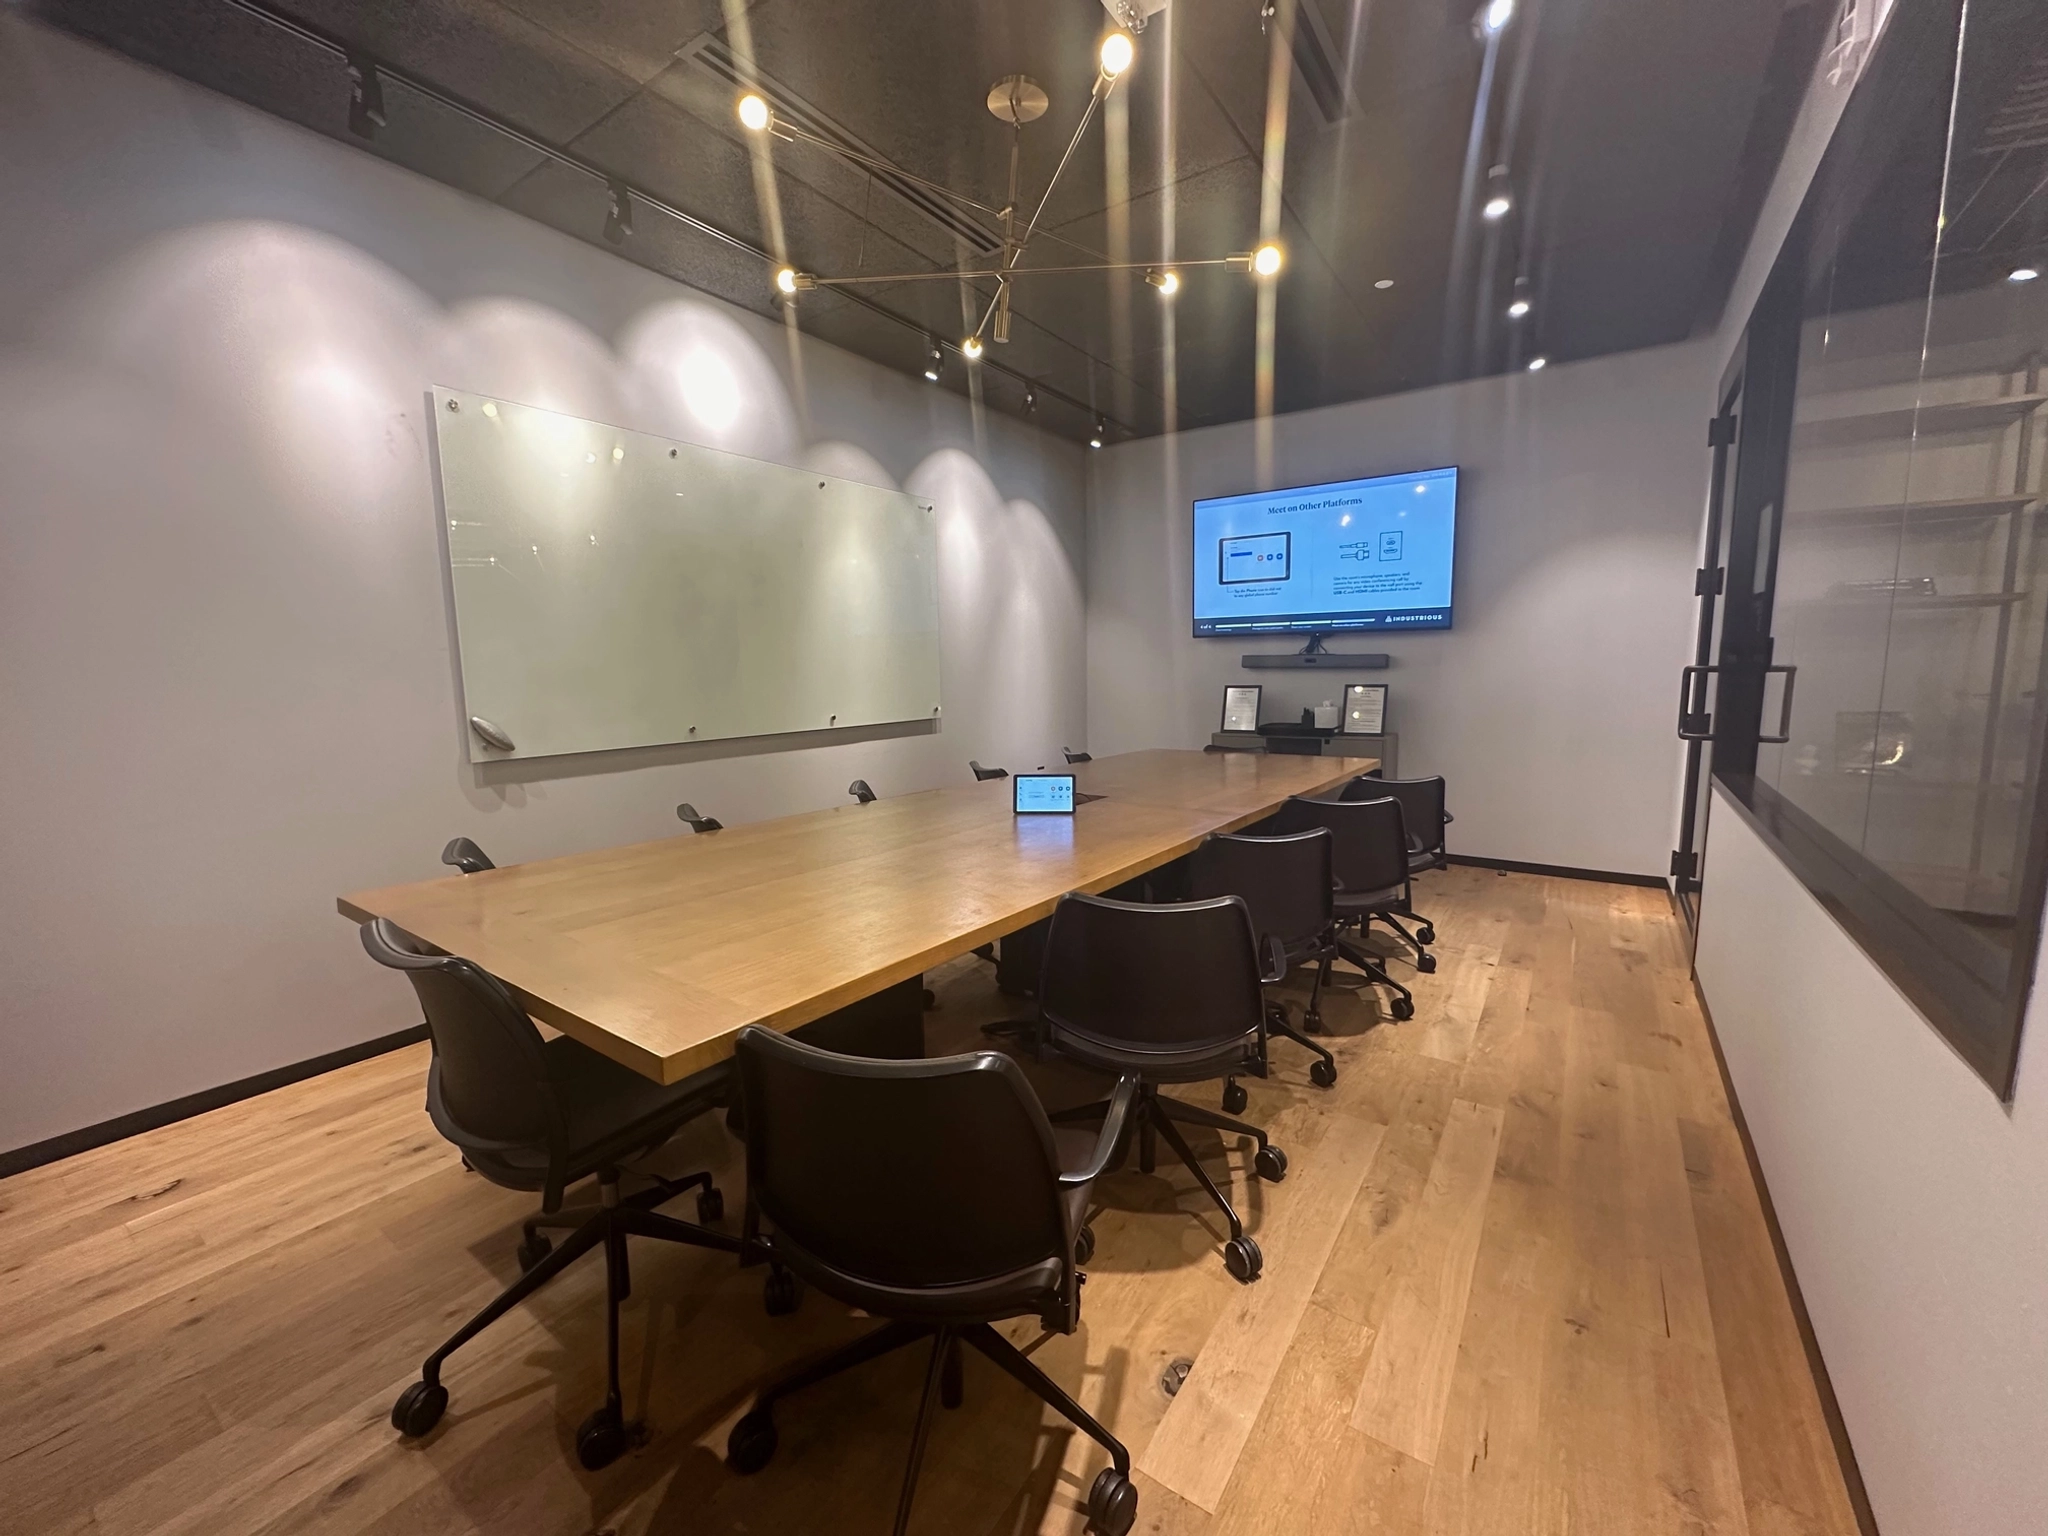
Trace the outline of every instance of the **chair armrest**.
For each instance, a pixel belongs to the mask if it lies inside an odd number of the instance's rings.
[[[1277,935],[1268,934],[1264,940],[1265,958],[1265,969],[1260,978],[1262,984],[1275,984],[1285,980],[1290,968],[1286,957],[1285,946]]]
[[[1134,1075],[1120,1078],[1111,1097],[1098,1142],[1085,1169],[1072,1172],[1061,1172],[1057,1181],[1061,1188],[1073,1188],[1091,1183],[1102,1174],[1115,1154],[1122,1139],[1127,1119],[1139,1086],[1139,1080]]]

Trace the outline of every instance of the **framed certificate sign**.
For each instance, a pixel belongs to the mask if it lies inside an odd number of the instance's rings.
[[[1388,685],[1375,683],[1347,684],[1341,726],[1342,733],[1348,735],[1384,735],[1386,704]]]
[[[1251,732],[1257,730],[1262,689],[1260,685],[1235,685],[1225,687],[1221,727],[1223,731]]]

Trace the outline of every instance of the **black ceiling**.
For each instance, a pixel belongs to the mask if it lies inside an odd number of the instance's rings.
[[[1486,51],[1472,25],[1480,0],[1301,0],[1288,106],[1274,369],[1274,408],[1291,411],[1519,367],[1536,351],[1558,362],[1678,340],[1715,323],[1818,51],[1828,7],[1813,0],[1523,0],[1500,42],[1478,145],[1470,149]],[[320,131],[348,138],[349,79],[338,44],[441,93],[437,102],[390,78],[373,152],[591,241],[601,241],[609,199],[605,183],[448,105],[461,102],[694,218],[696,226],[639,205],[620,254],[751,309],[777,313],[748,138],[733,116],[736,41],[719,0],[38,0],[42,18]],[[1010,134],[983,106],[993,81],[1020,72],[1045,86],[1052,110],[1022,133],[1024,207],[1044,185],[1087,101],[1107,14],[1098,0],[755,0],[743,13],[766,94],[913,174],[1001,205]],[[1138,39],[1138,60],[1051,199],[1043,227],[1090,251],[1109,252],[1124,221],[1131,260],[1161,256],[1168,193],[1182,260],[1248,249],[1257,239],[1269,71],[1260,0],[1174,0]],[[1080,437],[1100,409],[1121,436],[1165,427],[1166,306],[1138,276],[1090,273],[1018,282],[1012,339],[980,365],[982,394],[997,408],[1022,412],[1025,381],[1035,382],[1041,424]],[[775,182],[789,260],[816,273],[950,270],[983,263],[965,216],[805,143],[775,143]],[[1190,273],[1173,305],[1178,422],[1185,428],[1253,415],[1257,294],[1248,278],[1219,268]],[[945,280],[802,295],[802,329],[907,372],[923,368],[927,330],[952,343],[985,303]],[[1497,225],[1460,211],[1467,159],[1509,166],[1517,207]],[[1107,169],[1120,115],[1127,148],[1127,219],[1113,218]],[[1091,259],[1041,235],[1022,265]],[[1533,313],[1513,325],[1503,315],[1516,274],[1526,275]],[[967,365],[949,350],[944,385],[965,389]]]

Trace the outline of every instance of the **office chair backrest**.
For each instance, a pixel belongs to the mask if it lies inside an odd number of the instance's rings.
[[[986,768],[981,765],[977,761],[970,759],[970,767],[975,777],[978,782],[1002,779],[1010,777],[1008,770],[1000,767]]]
[[[1092,755],[1085,751],[1077,752],[1063,747],[1063,752],[1066,762],[1071,765],[1092,762]]]
[[[736,1063],[747,1128],[748,1189],[774,1227],[817,1261],[856,1278],[895,1287],[930,1288],[994,1278],[1067,1253],[1055,1145],[1046,1115],[1019,1067],[995,1051],[905,1062],[852,1057],[824,1051],[768,1029],[750,1025],[736,1036]]]
[[[1359,778],[1346,785],[1342,795],[1345,800],[1364,800],[1391,797],[1401,802],[1407,831],[1419,851],[1440,852],[1445,844],[1446,780],[1441,776],[1413,780]]]
[[[1190,862],[1191,894],[1195,899],[1235,894],[1246,901],[1254,931],[1263,940],[1273,936],[1289,946],[1322,934],[1334,921],[1332,836],[1326,828],[1318,827],[1282,836],[1216,835],[1197,849]]]
[[[676,813],[679,819],[691,827],[694,833],[706,833],[722,829],[722,824],[717,818],[701,816],[692,803],[685,802],[676,806]]]
[[[495,864],[487,857],[476,843],[467,837],[458,837],[451,840],[444,848],[441,855],[441,863],[454,867],[466,874],[472,874],[496,868]]]
[[[1367,893],[1405,885],[1409,878],[1408,845],[1400,802],[1390,797],[1357,801],[1323,800],[1293,796],[1263,829],[1269,832],[1292,832],[1315,827],[1326,828],[1332,838],[1332,869],[1339,895]]]
[[[1174,904],[1133,903],[1074,893],[1062,897],[1050,923],[1039,988],[1039,1008],[1046,1021],[1108,1045],[1126,1045],[1136,1050],[1225,1044],[1259,1027],[1262,1005],[1258,947],[1247,904],[1236,894]]]
[[[537,1028],[500,981],[466,959],[432,952],[385,919],[374,919],[360,928],[363,947],[379,963],[405,973],[416,991],[433,1041],[437,1126],[485,1175],[508,1153],[547,1156],[562,1145],[562,1122],[545,1067],[544,1044]]]
[[[865,780],[861,779],[856,779],[849,785],[848,792],[858,803],[864,804],[872,803],[877,797]]]

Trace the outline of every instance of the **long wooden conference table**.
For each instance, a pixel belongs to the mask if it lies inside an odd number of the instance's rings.
[[[338,910],[358,923],[382,916],[426,943],[470,960],[511,986],[535,1017],[652,1079],[671,1084],[732,1054],[732,1037],[748,1023],[793,1030],[1049,915],[1063,893],[1107,891],[1188,853],[1212,833],[1234,831],[1267,816],[1292,795],[1324,792],[1378,766],[1377,759],[1157,750],[1106,758],[1073,767],[1079,792],[1097,797],[1068,816],[1013,816],[1008,780],[917,793],[740,826],[343,896]]]

